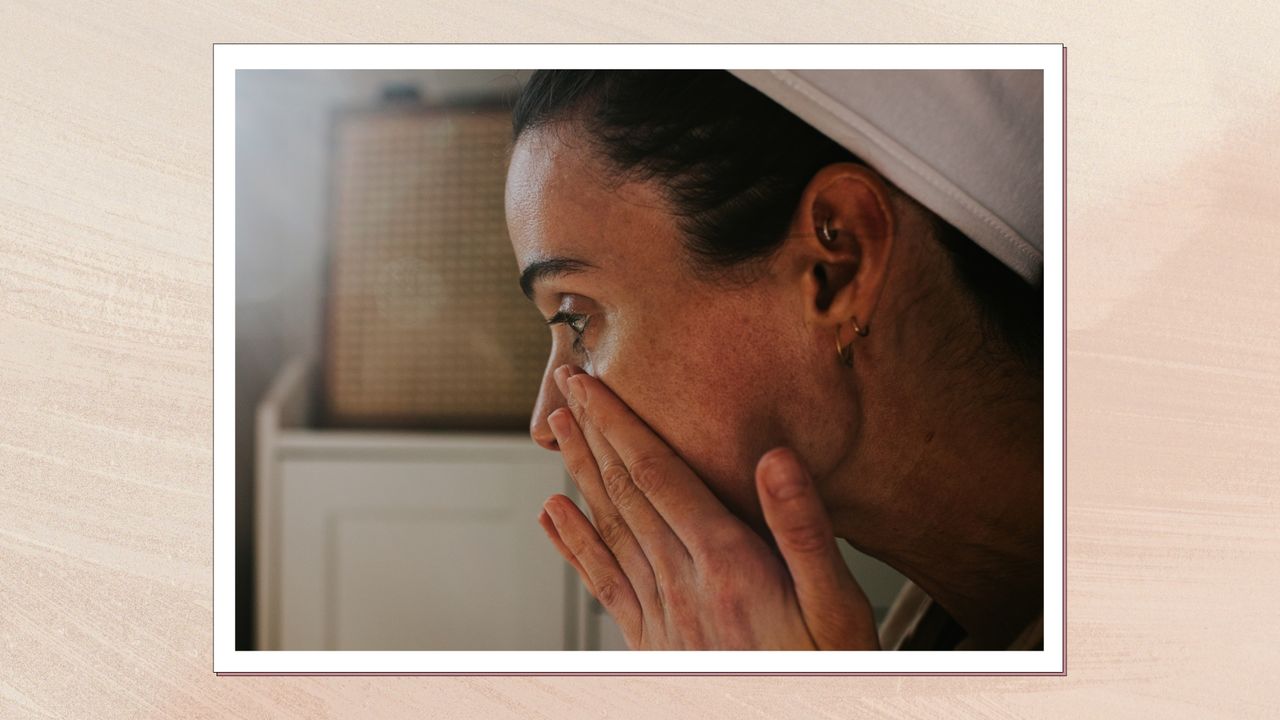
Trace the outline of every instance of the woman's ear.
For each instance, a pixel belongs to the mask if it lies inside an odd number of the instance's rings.
[[[894,242],[895,220],[888,186],[877,172],[861,164],[842,162],[826,166],[816,173],[803,193],[792,232],[795,267],[800,270],[806,322],[834,328],[855,318],[861,327],[870,327],[885,279]]]

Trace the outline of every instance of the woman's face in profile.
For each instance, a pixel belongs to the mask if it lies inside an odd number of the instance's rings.
[[[525,131],[513,149],[507,181],[505,204],[509,234],[530,295],[544,319],[552,320],[552,349],[531,422],[531,434],[541,446],[556,449],[546,417],[565,403],[551,376],[555,368],[568,362],[601,379],[689,464],[733,511],[750,521],[759,514],[754,488],[754,465],[765,451],[794,439],[786,437],[783,409],[805,400],[795,385],[810,351],[798,302],[779,274],[768,272],[745,288],[729,288],[697,278],[686,263],[675,222],[655,185],[643,182],[611,187],[604,168],[571,128],[541,128]]]

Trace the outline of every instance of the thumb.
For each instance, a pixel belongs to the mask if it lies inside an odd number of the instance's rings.
[[[761,457],[756,472],[757,489],[766,521],[792,577],[804,621],[820,649],[879,649],[875,625],[869,602],[845,562],[836,543],[832,525],[812,480],[794,453],[787,448],[775,448]]]

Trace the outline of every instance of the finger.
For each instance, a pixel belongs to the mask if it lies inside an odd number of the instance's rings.
[[[717,529],[742,527],[741,521],[728,510],[709,488],[688,466],[681,457],[602,382],[586,374],[577,374],[568,379],[572,393],[589,422],[621,462],[628,480],[624,486],[636,488],[658,515],[658,519],[695,555],[715,551],[711,545],[720,534]],[[636,522],[656,522],[640,514]]]
[[[653,568],[660,590],[664,582],[676,582],[692,564],[689,550],[634,482],[629,468],[602,432],[583,402],[584,396],[577,381],[588,377],[584,372],[569,377],[567,366],[557,370],[566,387],[570,408],[596,462],[603,485],[610,499],[632,531]],[[644,470],[646,476],[656,471]]]
[[[590,585],[587,574],[571,551],[565,545],[548,513],[543,509],[537,519],[557,550],[564,558],[577,572],[594,596],[594,590]]]
[[[765,518],[791,575],[805,623],[820,648],[878,647],[870,604],[845,562],[838,548],[831,523],[814,484],[794,453],[783,447],[764,454],[757,466],[757,488]]]
[[[548,416],[548,423],[551,428],[570,475],[581,493],[590,511],[599,535],[612,553],[630,581],[643,607],[648,611],[661,612],[656,579],[647,556],[625,520],[613,503],[604,487],[595,459],[585,439],[568,411],[560,409]]]
[[[544,507],[549,515],[558,534],[569,551],[579,561],[584,581],[591,593],[612,616],[628,640],[639,637],[643,621],[642,608],[631,584],[614,556],[599,537],[594,528],[573,502],[566,497],[557,495],[548,500]]]

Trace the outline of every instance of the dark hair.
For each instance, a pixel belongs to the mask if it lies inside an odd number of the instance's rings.
[[[724,271],[741,271],[777,252],[783,242],[803,190],[822,167],[841,161],[861,162],[857,156],[726,70],[537,70],[525,84],[513,108],[513,140],[532,128],[564,122],[583,128],[591,145],[618,171],[617,180],[657,181],[665,194],[696,269],[726,276]],[[940,222],[940,241],[951,251],[959,277],[983,307],[986,322],[1024,359],[1039,365],[1041,315],[1029,307],[1040,302],[1040,292],[945,222]]]

